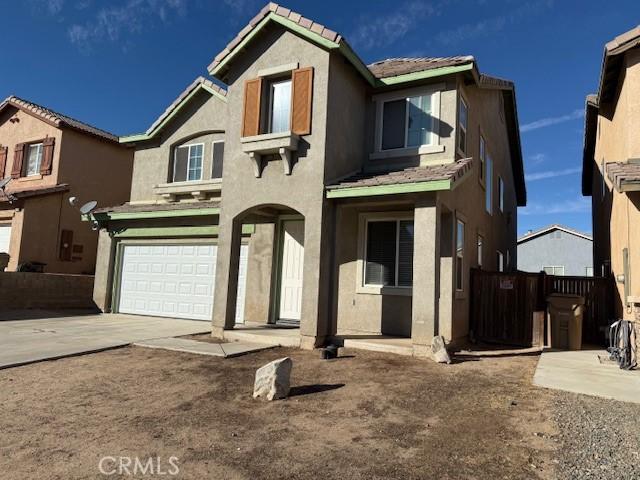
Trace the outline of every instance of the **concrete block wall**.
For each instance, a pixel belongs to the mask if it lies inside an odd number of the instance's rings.
[[[35,309],[87,309],[96,308],[93,298],[93,290],[94,276],[85,275],[56,274],[17,272],[0,272],[0,310]]]

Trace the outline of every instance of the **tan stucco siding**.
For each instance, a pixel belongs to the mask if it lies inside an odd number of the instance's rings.
[[[152,202],[162,200],[153,190],[154,185],[166,183],[172,179],[173,152],[175,147],[183,144],[199,142],[204,143],[203,170],[203,180],[211,179],[213,150],[212,141],[217,140],[224,140],[224,133],[226,125],[226,103],[219,98],[201,89],[183,109],[157,137],[137,146],[135,154],[131,195],[131,201],[136,202]]]

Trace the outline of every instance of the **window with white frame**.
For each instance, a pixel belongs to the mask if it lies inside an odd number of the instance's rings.
[[[462,96],[460,96],[459,108],[458,117],[458,148],[462,153],[466,154],[467,150],[467,140],[468,118],[468,107],[466,102]]]
[[[363,285],[368,286],[395,287],[412,287],[413,261],[414,229],[414,220],[397,219],[385,220],[371,220],[366,221],[365,262]]]
[[[477,263],[479,268],[482,268],[483,264],[483,246],[484,240],[482,236],[478,234],[477,239]]]
[[[224,140],[214,141],[212,144],[212,171],[211,178],[216,179],[222,178],[223,168],[224,146]]]
[[[434,111],[434,92],[383,101],[382,106],[381,141],[380,150],[390,150],[430,145],[434,144],[434,132],[435,128]]]
[[[485,163],[485,206],[487,213],[491,214],[493,213],[492,209],[493,191],[492,193],[493,185],[493,164],[492,159],[489,154],[486,154]]]
[[[456,290],[461,291],[464,289],[464,253],[465,231],[465,223],[461,220],[457,218],[456,237]]]
[[[501,176],[498,176],[498,203],[500,211],[500,212],[504,212],[504,184],[503,180]]]
[[[27,176],[38,175],[40,172],[40,167],[42,162],[43,152],[43,143],[38,143],[34,144],[27,145],[27,156],[26,163],[24,169],[24,175]]]
[[[269,98],[268,133],[278,133],[290,130],[291,100],[291,96],[292,82],[290,77],[288,79],[273,81],[268,85],[269,91]]]
[[[497,269],[500,273],[504,271],[504,257],[502,253],[503,252],[497,251],[496,254],[496,265]]]
[[[549,275],[564,276],[565,268],[564,266],[543,266],[543,271]]]
[[[479,169],[480,167],[479,175],[479,179],[483,185],[485,181],[485,169],[486,147],[484,137],[480,134],[479,147],[479,156],[480,162]]]
[[[197,144],[193,144],[180,146],[175,149],[174,156],[173,182],[190,181],[202,180],[202,171],[204,147],[202,142]]]

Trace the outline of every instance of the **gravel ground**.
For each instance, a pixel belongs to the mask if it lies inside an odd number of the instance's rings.
[[[558,442],[558,478],[577,480],[640,479],[640,404],[627,403],[570,393],[558,392],[553,402],[553,417],[558,426],[559,433],[555,438]]]

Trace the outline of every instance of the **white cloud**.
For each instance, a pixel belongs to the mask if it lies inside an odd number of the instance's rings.
[[[528,163],[534,165],[538,165],[542,163],[547,160],[547,155],[543,153],[537,153],[527,157]]]
[[[398,6],[398,9],[386,15],[379,14],[373,18],[361,18],[358,27],[349,37],[351,43],[355,46],[364,50],[376,47],[382,47],[390,45],[418,26],[423,24],[424,19],[438,12],[439,7],[430,3],[414,0],[415,1],[406,2]]]
[[[577,109],[567,114],[556,117],[549,117],[545,118],[522,125],[520,129],[521,132],[526,132],[538,129],[543,128],[565,122],[578,119],[583,118],[585,112],[581,109]]]
[[[552,215],[589,212],[591,209],[591,199],[583,196],[578,196],[575,198],[553,203],[547,203],[533,202],[526,206],[519,209],[518,213],[522,215]]]
[[[82,24],[75,24],[68,28],[68,34],[70,41],[82,51],[86,52],[91,51],[94,44],[106,40],[112,42],[120,41],[127,34],[139,33],[151,24],[154,19],[166,22],[175,15],[183,16],[186,12],[187,6],[187,0],[128,0],[125,4],[118,6],[111,6],[100,9],[94,18]]]
[[[576,167],[560,170],[553,170],[538,172],[530,174],[525,175],[525,180],[529,182],[534,181],[563,176],[572,175],[581,172],[582,168],[580,167]]]
[[[517,23],[522,20],[537,14],[553,6],[554,0],[537,0],[522,3],[520,6],[509,12],[473,23],[465,24],[453,29],[442,31],[436,35],[436,40],[441,43],[447,45],[455,44],[475,38],[487,36],[502,30],[508,25]]]

